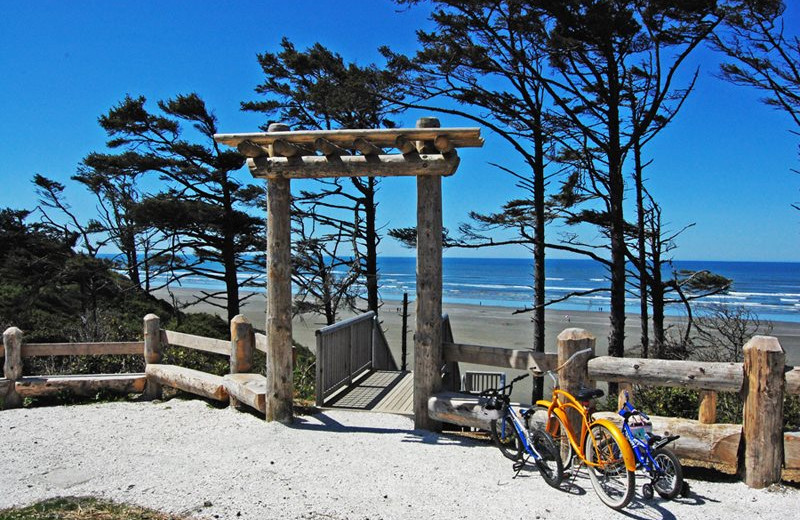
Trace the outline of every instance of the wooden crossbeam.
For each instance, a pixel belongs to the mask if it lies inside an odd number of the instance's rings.
[[[459,164],[458,154],[453,153],[446,156],[439,154],[405,155],[394,154],[390,155],[323,156],[277,157],[266,157],[250,158],[247,162],[253,176],[263,178],[314,178],[337,177],[411,176],[448,176],[454,174]]]
[[[366,139],[360,137],[353,140],[353,147],[364,155],[375,155],[375,156],[383,154],[383,150]]]
[[[358,138],[363,138],[379,148],[386,148],[395,147],[397,137],[402,136],[411,141],[433,141],[439,136],[446,136],[454,148],[467,147],[481,147],[483,143],[479,128],[412,128],[378,129],[333,130],[285,131],[251,133],[217,134],[214,137],[217,142],[231,146],[236,147],[243,141],[247,140],[261,146],[267,146],[273,144],[275,140],[282,139],[293,144],[309,147],[315,146],[316,139],[323,138],[340,147],[347,148]]]
[[[320,151],[326,156],[334,156],[349,155],[349,152],[343,148],[335,144],[329,140],[323,137],[319,137],[314,141],[314,145],[316,149]]]
[[[398,135],[395,140],[395,147],[397,148],[404,154],[416,153],[416,147],[413,141],[412,141],[403,135]]]

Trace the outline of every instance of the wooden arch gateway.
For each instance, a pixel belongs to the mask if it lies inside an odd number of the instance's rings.
[[[483,143],[479,128],[441,128],[438,118],[426,117],[418,120],[416,128],[335,130],[325,131],[291,131],[287,125],[271,124],[267,133],[216,134],[215,141],[234,147],[245,156],[252,176],[267,179],[267,284],[266,419],[289,423],[292,419],[292,329],[290,187],[290,179],[385,176],[415,176],[417,180],[417,295],[414,364],[414,412],[416,428],[436,430],[439,424],[428,416],[428,399],[441,388],[442,336],[442,213],[441,177],[454,174],[459,164],[458,147],[481,147]],[[396,149],[396,153],[386,153],[386,149]]]

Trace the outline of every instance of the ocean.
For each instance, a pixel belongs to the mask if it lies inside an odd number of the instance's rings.
[[[696,302],[698,311],[713,306],[743,307],[765,320],[800,322],[800,263],[693,261],[674,261],[675,270],[707,270],[734,280],[731,289],[723,294],[705,298]],[[519,308],[530,305],[533,297],[533,263],[529,259],[450,258],[443,259],[443,302],[448,303],[497,306]],[[548,300],[560,298],[572,291],[583,291],[609,286],[608,275],[603,265],[588,259],[548,259],[546,265],[546,295]],[[403,292],[408,292],[410,300],[415,298],[415,277],[416,259],[412,257],[380,257],[379,262],[381,298],[391,301],[402,300]],[[566,311],[608,311],[610,300],[609,293],[596,293],[585,296],[577,296],[551,306],[551,308]],[[218,282],[200,278],[189,277],[182,280],[181,288],[221,288]],[[638,315],[639,303],[635,294],[629,294],[625,304],[628,312]],[[673,316],[685,315],[682,304],[667,305],[666,314]]]

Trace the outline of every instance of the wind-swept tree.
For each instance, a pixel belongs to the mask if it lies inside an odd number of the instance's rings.
[[[249,212],[263,199],[263,187],[238,180],[236,172],[244,165],[244,158],[235,151],[221,148],[212,138],[217,131],[217,120],[197,94],[189,94],[158,102],[160,114],[147,111],[145,97],[127,97],[98,120],[109,136],[108,147],[122,153],[92,154],[91,163],[99,172],[120,171],[134,172],[144,178],[156,178],[163,183],[163,191],[143,198],[136,206],[134,219],[140,225],[158,230],[181,255],[180,261],[171,264],[182,272],[172,274],[175,281],[190,276],[205,278],[224,285],[224,291],[206,290],[196,299],[226,310],[228,321],[239,313],[241,302],[256,293],[240,294],[240,287],[256,287],[257,272],[263,272],[263,252],[265,248],[264,218]],[[192,130],[186,133],[183,125],[190,125]]]
[[[260,128],[267,130],[270,122],[277,120],[295,129],[319,130],[394,127],[395,123],[389,118],[397,109],[382,99],[396,97],[395,83],[390,76],[372,65],[362,67],[354,63],[346,63],[342,57],[318,43],[304,51],[298,51],[288,39],[283,38],[280,52],[259,54],[258,59],[265,76],[265,81],[254,90],[266,100],[242,102],[242,110],[264,113],[269,120]],[[379,307],[377,254],[381,236],[376,217],[378,178],[372,177],[318,181],[316,196],[298,198],[296,206],[307,218],[318,219],[316,228],[328,238],[350,243],[351,251],[343,251],[339,245],[324,245],[319,237],[306,237],[305,244],[329,251],[338,250],[341,256],[329,259],[332,264],[348,260],[365,279],[368,309],[377,312]],[[327,278],[322,276],[304,277],[312,285]],[[325,295],[318,286],[314,291]],[[302,271],[309,273],[307,263]],[[356,300],[346,299],[352,305]]]
[[[560,157],[575,167],[575,173],[564,183],[573,193],[561,193],[575,204],[562,214],[568,223],[582,223],[599,228],[606,241],[598,252],[595,244],[582,243],[573,234],[558,247],[605,259],[610,271],[611,321],[609,353],[623,356],[626,283],[626,223],[624,213],[625,188],[624,164],[633,144],[647,134],[668,109],[664,103],[675,98],[674,77],[686,59],[720,21],[712,2],[650,2],[598,0],[472,1],[441,0],[436,2],[432,18],[439,26],[432,34],[420,33],[419,37],[425,52],[436,53],[459,52],[440,42],[452,32],[465,31],[478,44],[507,50],[511,59],[497,62],[498,73],[519,68],[525,81],[540,86],[555,120],[559,122]],[[479,91],[484,87],[480,75],[464,75],[463,80]],[[542,46],[535,55],[545,58],[546,67],[540,61],[523,59],[533,46]],[[497,103],[517,101],[511,96],[497,96]],[[440,65],[445,73],[452,69],[451,63],[443,59]],[[457,88],[443,83],[443,93]],[[476,53],[475,60],[482,63],[488,59]],[[516,88],[519,76],[509,79]],[[469,29],[477,25],[483,33]],[[399,0],[413,5],[416,0]]]

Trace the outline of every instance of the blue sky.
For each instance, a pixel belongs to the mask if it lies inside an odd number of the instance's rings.
[[[33,208],[37,202],[30,179],[37,172],[67,183],[84,155],[103,148],[106,137],[96,118],[127,95],[145,95],[151,102],[195,90],[217,114],[222,132],[254,132],[262,121],[260,116],[239,111],[239,101],[257,99],[252,89],[263,79],[255,54],[275,50],[286,35],[300,50],[318,41],[360,65],[381,61],[376,49],[383,44],[405,53],[416,49],[415,29],[430,26],[424,9],[404,10],[385,0],[296,0],[292,2],[100,2],[1,2],[0,27],[0,181],[0,207]],[[678,259],[800,261],[800,213],[789,206],[800,201],[800,177],[790,170],[800,168],[799,137],[790,133],[791,124],[786,116],[759,103],[759,93],[725,83],[713,76],[718,58],[705,48],[694,55],[691,67],[701,67],[699,84],[674,122],[652,144],[646,154],[655,161],[648,171],[650,189],[663,206],[666,221],[676,229],[693,222],[697,224],[681,236],[674,256]],[[454,230],[471,210],[491,212],[516,194],[513,181],[487,163],[496,161],[514,167],[517,159],[499,140],[484,130],[485,148],[463,150],[461,167],[455,176],[444,180],[444,224]],[[388,227],[414,225],[415,187],[412,179],[386,179],[381,186],[379,220]],[[66,192],[74,207],[85,217],[91,216],[93,204],[90,197],[74,186]],[[447,253],[456,256],[526,256],[524,249],[500,248],[481,252]],[[412,253],[387,239],[382,245],[383,255],[408,255]],[[441,117],[443,126],[474,126],[456,118]],[[413,126],[417,113],[400,118],[404,125]]]

